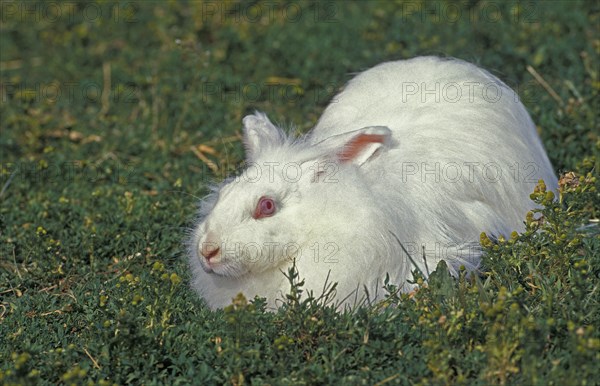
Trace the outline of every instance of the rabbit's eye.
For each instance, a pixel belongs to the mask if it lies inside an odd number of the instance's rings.
[[[268,197],[263,196],[259,200],[254,211],[253,216],[254,219],[258,219],[271,216],[276,212],[276,206],[274,200]]]

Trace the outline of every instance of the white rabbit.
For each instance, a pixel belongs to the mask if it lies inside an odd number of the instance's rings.
[[[415,263],[425,275],[434,270],[439,260],[445,260],[453,274],[463,265],[470,270],[476,269],[480,258],[479,235],[483,231],[493,235],[508,235],[514,230],[522,230],[525,213],[535,206],[528,197],[539,179],[543,179],[550,190],[556,190],[557,181],[532,121],[514,92],[490,73],[464,61],[431,57],[419,57],[408,60],[383,63],[358,75],[335,97],[311,132],[300,138],[289,136],[258,112],[243,119],[248,168],[238,177],[228,179],[201,203],[198,223],[190,242],[189,260],[193,274],[192,285],[211,308],[225,307],[240,291],[250,299],[256,295],[266,297],[269,307],[277,307],[290,289],[285,274],[294,259],[305,289],[321,295],[326,281],[337,282],[336,299],[339,307],[352,306],[365,300],[373,301],[383,297],[382,285],[387,272],[391,282],[408,291]]]

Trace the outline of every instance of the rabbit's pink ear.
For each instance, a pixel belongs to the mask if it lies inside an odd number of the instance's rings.
[[[265,149],[270,148],[277,147],[284,143],[285,139],[285,135],[282,130],[271,123],[266,114],[260,112],[256,112],[252,115],[249,115],[243,118],[243,133],[244,131],[243,139],[246,151],[246,157],[249,162],[256,160],[258,154]]]
[[[391,132],[389,128],[381,126],[375,126],[371,127],[367,127],[351,133],[351,136],[345,141],[341,147],[337,149],[336,158],[341,163],[351,162],[360,166],[367,161],[380,150],[389,144],[391,137]]]

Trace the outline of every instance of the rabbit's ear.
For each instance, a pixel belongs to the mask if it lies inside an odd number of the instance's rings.
[[[335,153],[334,158],[339,162],[343,163],[350,162],[359,166],[363,164],[379,151],[389,146],[391,139],[391,131],[388,127],[382,126],[367,127],[351,132],[336,136],[335,140],[339,145],[334,149]]]
[[[259,153],[266,148],[270,148],[279,146],[285,142],[285,135],[282,130],[273,125],[266,115],[266,114],[260,112],[256,112],[252,115],[249,115],[243,118],[244,133],[243,138],[246,151],[246,156],[248,161],[254,161]]]

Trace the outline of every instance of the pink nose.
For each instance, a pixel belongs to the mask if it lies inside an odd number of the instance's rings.
[[[207,260],[211,259],[219,254],[220,250],[216,243],[208,242],[204,242],[203,244],[202,242],[201,252],[202,256]]]

